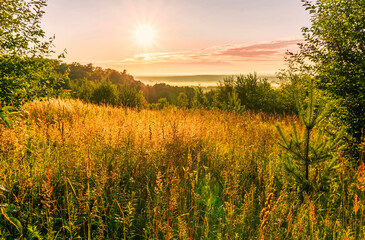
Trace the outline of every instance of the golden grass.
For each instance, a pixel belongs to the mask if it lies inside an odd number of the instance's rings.
[[[0,223],[0,235],[11,237],[22,237],[41,236],[53,239],[61,238],[70,239],[81,237],[86,239],[204,239],[297,238],[308,239],[299,233],[307,230],[306,234],[324,236],[327,230],[331,232],[343,228],[341,217],[319,218],[320,204],[308,199],[301,203],[295,194],[286,190],[283,173],[280,167],[279,148],[277,144],[279,137],[274,125],[280,124],[285,134],[290,133],[290,123],[297,118],[290,116],[268,116],[246,112],[242,115],[216,111],[168,110],[157,111],[145,110],[140,111],[87,104],[77,100],[64,100],[54,99],[47,101],[37,101],[26,105],[24,114],[13,129],[0,128],[0,182],[11,191],[0,197],[1,203],[13,206],[16,210],[6,215],[20,221],[21,228],[17,229],[10,220],[2,219]],[[364,211],[360,192],[356,197],[356,219]],[[312,220],[321,225],[325,230],[309,224]],[[260,217],[260,212],[265,212],[265,218]]]

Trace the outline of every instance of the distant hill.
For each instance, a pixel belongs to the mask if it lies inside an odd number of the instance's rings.
[[[153,85],[157,83],[164,83],[168,84],[172,86],[191,86],[212,87],[216,87],[221,80],[222,82],[224,78],[231,75],[182,75],[180,76],[135,76],[135,79],[138,80],[147,85]],[[277,84],[278,80],[274,74],[272,75],[258,75],[261,77],[266,78],[273,84]]]

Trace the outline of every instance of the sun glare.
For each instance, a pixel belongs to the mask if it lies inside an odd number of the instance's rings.
[[[135,33],[135,39],[138,44],[144,47],[148,47],[152,45],[154,43],[156,35],[154,28],[150,25],[146,24],[144,25],[140,25],[136,28]]]

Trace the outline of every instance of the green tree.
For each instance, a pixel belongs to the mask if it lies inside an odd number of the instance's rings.
[[[295,99],[300,119],[305,128],[304,134],[300,135],[294,122],[292,124],[292,133],[289,134],[289,137],[285,136],[278,124],[277,129],[283,141],[279,145],[287,151],[282,155],[283,159],[283,167],[294,180],[296,186],[302,191],[308,192],[328,189],[332,176],[337,164],[335,154],[342,145],[342,132],[335,133],[328,130],[328,126],[326,122],[329,113],[327,104],[319,98],[320,96],[312,86],[307,87],[307,97],[303,99],[297,93]]]
[[[57,73],[54,69],[58,64],[56,60],[47,59],[42,57],[32,57],[6,56],[2,55],[0,58],[0,102],[5,105],[11,105],[17,107],[26,102],[28,102],[40,97],[50,96],[56,93],[55,88],[58,87],[60,82],[67,78],[67,75]]]
[[[207,108],[209,104],[207,99],[201,87],[199,87],[195,89],[195,96],[193,97],[192,104],[194,108]]]
[[[46,5],[46,0],[2,0],[0,3],[0,97],[0,105],[11,105],[17,107],[25,102],[30,101],[38,97],[48,96],[54,92],[52,87],[59,86],[58,82],[66,76],[59,74],[53,69],[59,64],[57,60],[46,59],[45,57],[52,52],[52,45],[53,37],[47,41],[43,41],[45,34],[40,25],[40,20],[45,12],[41,9]]]
[[[121,106],[126,107],[141,109],[146,103],[146,101],[142,93],[142,91],[137,88],[126,85],[121,85],[123,86],[119,86],[118,91],[119,102]]]
[[[49,53],[53,38],[48,41],[41,41],[45,37],[45,33],[40,26],[40,21],[44,13],[45,12],[41,9],[46,6],[46,0],[2,0],[0,3],[0,45],[1,55],[22,56],[37,56]]]
[[[76,83],[74,82],[73,81],[71,85],[72,93],[72,97],[80,99],[86,102],[91,102],[91,99],[94,91],[98,84],[91,81],[86,80],[88,79],[84,79]]]
[[[169,106],[169,102],[168,102],[167,98],[160,98],[158,101],[158,108],[161,109],[167,108]]]
[[[237,113],[241,113],[244,112],[245,108],[245,106],[242,106],[241,103],[240,98],[239,100],[238,95],[236,91],[234,90],[233,89],[232,93],[228,93],[228,102],[226,106],[225,105],[225,110],[232,111]]]
[[[92,102],[98,104],[106,104],[115,106],[118,102],[118,98],[117,87],[110,82],[109,81],[105,81],[101,83],[96,87],[92,94],[91,99]]]
[[[237,92],[238,96],[242,103],[247,109],[257,111],[270,112],[274,112],[276,107],[273,88],[272,89],[270,84],[266,78],[259,78],[255,72],[254,74],[240,75],[236,77],[235,84],[235,88]]]
[[[297,56],[302,63],[307,62],[311,63],[310,68],[316,73],[317,86],[321,89],[325,90],[337,103],[338,107],[335,112],[338,118],[346,128],[352,138],[351,142],[356,146],[361,142],[364,135],[363,131],[365,124],[365,29],[365,5],[363,0],[359,1],[347,0],[321,0],[313,2],[308,0],[302,0],[304,5],[311,15],[311,27],[302,29],[305,41],[301,46],[301,51]]]
[[[188,102],[189,104],[188,98],[186,94],[187,93],[181,92],[180,92],[177,99],[177,106],[180,108],[184,109],[188,107]]]
[[[282,106],[277,103],[277,94],[270,84],[266,78],[259,78],[256,73],[252,74],[232,76],[226,77],[219,85],[215,95],[213,105],[218,108],[223,109],[231,108],[233,103],[237,104],[239,99],[241,105],[246,109],[254,111],[260,111],[268,113],[285,111]]]

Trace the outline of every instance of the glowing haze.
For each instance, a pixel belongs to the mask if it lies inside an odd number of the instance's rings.
[[[125,69],[133,75],[154,75],[225,74],[244,73],[256,71],[260,73],[274,73],[283,67],[284,53],[288,50],[293,50],[297,48],[296,44],[301,41],[301,27],[309,26],[309,17],[302,6],[300,0],[283,0],[277,1],[267,0],[126,0],[50,0],[43,21],[43,27],[49,35],[56,35],[56,50],[59,54],[65,47],[67,51],[66,62],[92,63],[97,66],[121,70]]]

